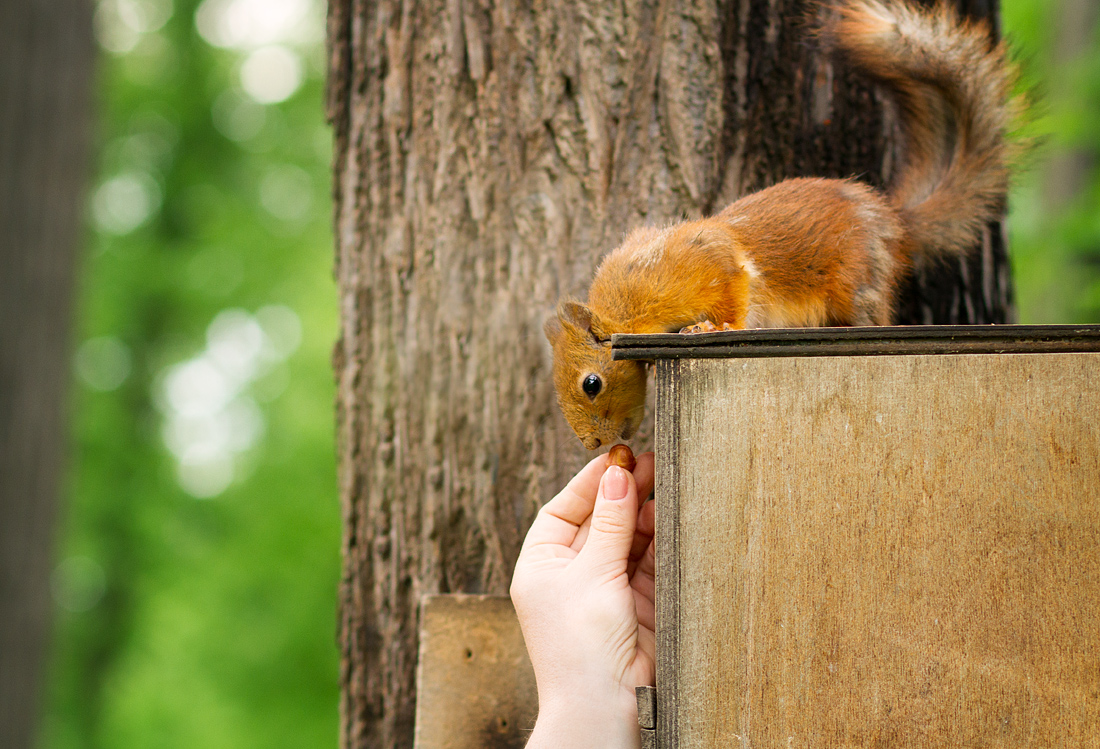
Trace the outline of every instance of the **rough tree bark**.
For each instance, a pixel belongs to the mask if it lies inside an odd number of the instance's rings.
[[[562,294],[583,295],[598,258],[633,225],[708,214],[743,194],[795,175],[860,176],[880,185],[889,176],[892,126],[872,89],[822,55],[800,27],[808,4],[799,0],[575,2],[571,0],[331,0],[329,18],[330,79],[328,113],[335,130],[335,227],[343,335],[333,354],[338,387],[340,477],[345,526],[340,635],[343,659],[342,744],[347,747],[408,747],[412,744],[418,599],[431,592],[506,592],[514,560],[532,515],[587,457],[555,406],[541,325]],[[1007,267],[999,228],[994,227],[973,264],[915,284],[904,322],[1003,322],[1010,308]]]
[[[83,0],[28,0],[0,4],[0,747],[33,747],[49,621],[54,518],[60,489],[65,438],[65,392],[69,379],[69,337],[74,264],[80,233],[89,128],[91,71],[93,56],[91,4]]]

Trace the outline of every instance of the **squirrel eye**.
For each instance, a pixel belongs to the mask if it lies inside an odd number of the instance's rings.
[[[582,386],[583,391],[590,397],[594,397],[602,390],[602,380],[598,375],[592,374],[588,374],[583,381]]]

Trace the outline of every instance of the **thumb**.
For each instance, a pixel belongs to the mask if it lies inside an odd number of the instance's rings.
[[[600,482],[588,536],[578,556],[595,569],[614,569],[620,566],[625,569],[634,538],[637,515],[637,489],[632,475],[619,466],[612,465],[605,472]]]

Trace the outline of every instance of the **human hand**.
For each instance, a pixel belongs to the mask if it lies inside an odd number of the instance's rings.
[[[653,454],[640,455],[633,474],[608,463],[606,454],[593,459],[539,513],[528,534],[518,560],[510,591],[534,668],[539,696],[539,718],[527,747],[637,747],[639,741],[634,687],[655,683],[653,502],[638,510],[639,497],[649,496],[653,483]]]

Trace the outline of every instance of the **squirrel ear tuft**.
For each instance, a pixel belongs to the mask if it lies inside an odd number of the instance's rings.
[[[554,345],[563,332],[561,322],[559,317],[555,315],[546,320],[543,327],[544,333],[549,342]]]
[[[564,301],[559,304],[558,311],[558,316],[561,321],[568,323],[584,331],[590,331],[592,323],[592,312],[588,307],[578,302],[570,301]]]
[[[564,301],[558,306],[558,318],[562,324],[571,325],[591,336],[594,342],[603,344],[608,342],[610,338],[610,332],[599,318],[586,306],[578,302]]]
[[[601,344],[609,345],[612,333],[598,316],[593,315],[590,326],[589,331],[595,341]]]

